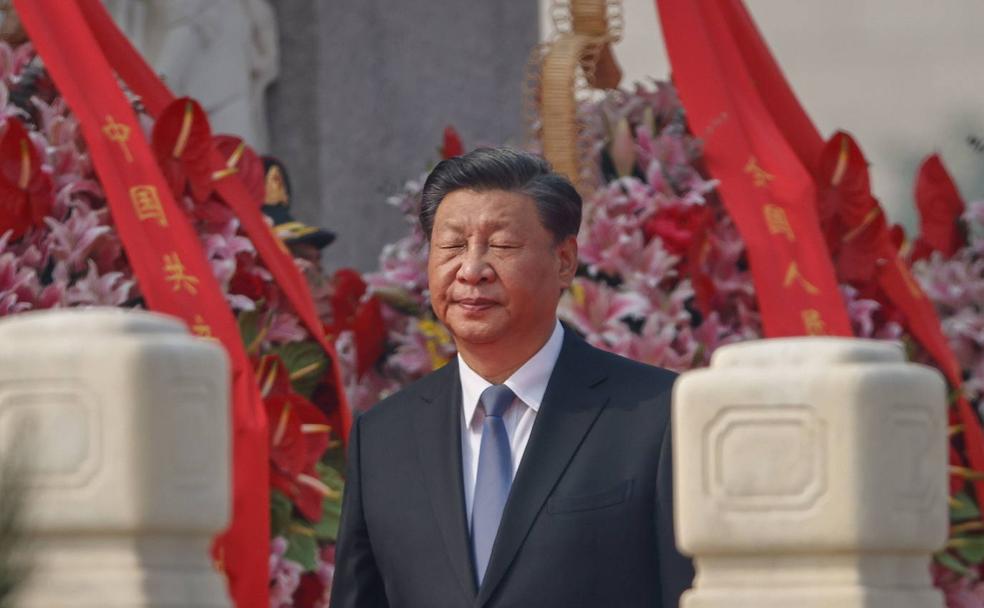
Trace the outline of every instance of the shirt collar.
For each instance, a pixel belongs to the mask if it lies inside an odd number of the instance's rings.
[[[518,369],[504,382],[524,404],[535,412],[539,410],[548,382],[561,350],[564,332],[562,325],[557,321],[552,334],[544,346]],[[468,366],[459,354],[458,358],[460,379],[462,387],[463,408],[464,420],[472,424],[479,399],[483,391],[491,384]]]

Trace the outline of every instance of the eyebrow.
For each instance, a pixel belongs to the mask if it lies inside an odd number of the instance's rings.
[[[510,222],[502,220],[490,220],[483,223],[480,227],[492,230],[501,230],[510,226]],[[460,232],[464,230],[465,225],[455,221],[446,221],[441,228],[447,230]]]
[[[440,229],[445,230],[462,231],[463,225],[459,223],[455,222],[444,222],[440,227]]]

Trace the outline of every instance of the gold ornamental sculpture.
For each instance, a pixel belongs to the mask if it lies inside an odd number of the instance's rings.
[[[572,180],[582,194],[586,194],[595,180],[587,159],[590,152],[590,145],[578,112],[579,106],[590,98],[593,91],[615,89],[618,85],[622,75],[610,47],[622,37],[622,9],[620,0],[554,0],[550,8],[555,31],[549,39],[534,49],[528,65],[525,98],[528,138],[540,142],[544,156],[554,168]]]

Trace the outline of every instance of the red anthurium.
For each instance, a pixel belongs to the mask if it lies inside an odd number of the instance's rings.
[[[823,202],[821,208],[826,210],[824,232],[840,280],[859,285],[875,281],[879,260],[893,254],[886,219],[877,200],[871,194],[868,164],[859,147],[850,135],[838,131],[825,145],[820,158],[817,174],[819,186],[818,194]]]
[[[309,401],[291,390],[288,372],[279,357],[268,355],[261,359],[257,370],[269,424],[271,475],[271,486],[283,492],[306,518],[316,523],[322,515],[322,501],[329,491],[319,479],[316,464],[329,446],[331,428],[325,414]]]
[[[212,180],[218,180],[233,174],[238,174],[258,206],[262,205],[265,197],[265,174],[262,160],[251,147],[246,144],[241,138],[230,135],[218,135],[213,138],[213,144],[220,155],[225,161],[225,165],[212,172]]]
[[[20,238],[30,226],[41,224],[45,216],[50,213],[53,201],[52,182],[50,175],[42,170],[42,157],[31,140],[26,129],[20,121],[14,118],[8,118],[6,128],[0,141],[0,236],[8,230],[13,230],[13,238]]]
[[[298,586],[293,595],[293,606],[306,607],[319,605],[319,602],[323,602],[327,587],[316,572],[308,572],[301,576]]]
[[[353,331],[356,348],[357,365],[357,373],[360,377],[383,355],[387,334],[386,327],[382,317],[381,304],[375,296],[365,297],[367,286],[359,273],[352,269],[345,268],[336,271],[333,279],[334,289],[331,297],[332,323],[325,331],[333,336],[347,330]]]
[[[330,299],[332,308],[332,319],[336,332],[350,328],[354,320],[361,299],[367,290],[367,285],[358,272],[350,268],[343,268],[336,271],[333,278],[334,290]]]
[[[925,159],[918,173],[915,186],[915,197],[920,219],[920,233],[913,251],[913,259],[919,259],[927,256],[934,251],[938,251],[948,258],[966,244],[966,238],[959,221],[965,209],[964,201],[938,155],[934,154]]]
[[[255,367],[262,398],[290,395],[293,391],[290,381],[289,372],[279,356],[272,354],[268,354],[261,357]]]
[[[269,423],[270,455],[272,470],[271,480],[282,479],[288,489],[291,483],[306,467],[309,457],[307,444],[302,434],[300,419],[297,411],[298,405],[288,395],[277,395],[264,399]]]
[[[212,148],[212,137],[206,113],[196,101],[186,97],[177,99],[165,108],[154,125],[151,140],[152,148],[160,166],[175,196],[180,199],[188,188],[192,197],[198,202],[204,202],[211,191],[212,169],[210,155]]]
[[[384,353],[388,333],[382,314],[380,301],[374,296],[369,298],[359,306],[352,325],[356,348],[356,371],[360,378]]]
[[[296,394],[270,397],[264,400],[270,427],[271,485],[286,494],[303,515],[312,522],[319,522],[322,512],[322,501],[329,491],[319,479],[316,464],[329,446],[331,428],[325,415],[306,399]]]
[[[889,239],[895,248],[897,250],[901,250],[905,244],[906,240],[905,228],[899,224],[893,224],[889,229]]]
[[[464,154],[464,148],[459,135],[453,126],[448,126],[444,129],[442,146],[440,151],[442,159],[449,159]]]

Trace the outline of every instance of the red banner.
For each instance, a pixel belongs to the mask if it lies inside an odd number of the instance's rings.
[[[751,17],[741,0],[723,0],[718,4],[734,38],[738,50],[753,79],[753,83],[770,115],[784,136],[787,143],[807,170],[812,173],[824,144],[824,140],[799,102]]]
[[[333,345],[327,338],[310,293],[306,280],[296,267],[290,254],[269,228],[260,209],[261,201],[253,200],[234,167],[227,167],[225,159],[214,150],[211,158],[214,189],[236,214],[244,231],[256,248],[260,258],[284,292],[299,318],[330,359],[330,382],[335,388],[335,396],[338,406],[331,414],[333,427],[338,429],[343,442],[347,442],[351,419],[351,413],[344,391],[337,355]],[[141,99],[150,114],[156,118],[175,98],[112,20],[99,0],[77,0],[104,53],[110,60],[113,68]]]
[[[65,100],[80,123],[94,166],[104,189],[122,243],[149,308],[182,318],[195,334],[220,340],[230,356],[232,379],[233,514],[230,528],[218,539],[218,558],[228,577],[237,606],[267,607],[268,603],[269,506],[268,485],[268,440],[264,408],[234,319],[192,227],[170,192],[137,120],[92,32],[86,26],[78,4],[64,0],[16,0],[15,6],[25,28]]]
[[[779,69],[741,46],[749,41],[748,31],[738,31],[742,23],[730,23],[723,0],[656,0],[675,83],[694,133],[704,140],[704,158],[710,174],[719,180],[722,197],[745,242],[767,337],[802,335],[852,335],[850,323],[822,235],[816,210],[816,195],[811,172],[790,145],[756,85],[757,76],[750,70],[770,65],[780,79]],[[776,110],[799,107],[790,91]],[[797,131],[804,131],[802,120],[795,120]],[[778,88],[776,77],[764,81]],[[805,145],[802,154],[810,153]]]

